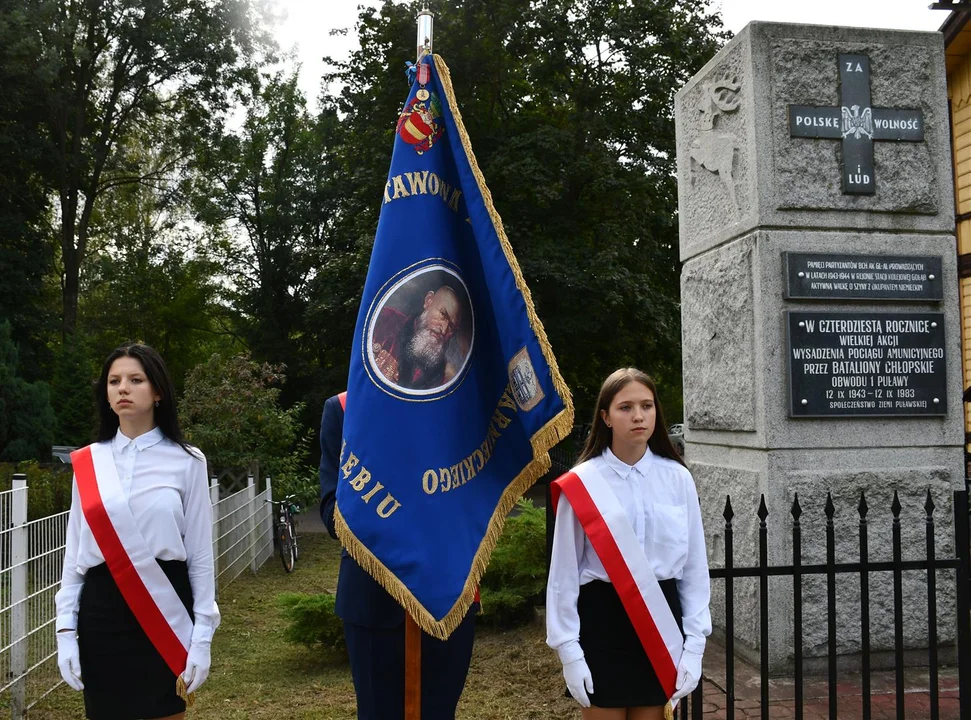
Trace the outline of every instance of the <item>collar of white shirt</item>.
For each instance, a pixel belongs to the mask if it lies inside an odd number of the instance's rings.
[[[649,468],[654,459],[654,455],[649,448],[638,462],[631,466],[616,457],[609,447],[603,452],[603,458],[609,468],[615,471],[619,477],[626,480],[630,474],[632,470],[636,470],[642,477],[647,477]]]
[[[114,449],[118,452],[124,452],[133,442],[136,449],[143,451],[155,445],[164,439],[164,434],[157,426],[151,430],[137,437],[133,440],[124,435],[119,428],[113,441]]]

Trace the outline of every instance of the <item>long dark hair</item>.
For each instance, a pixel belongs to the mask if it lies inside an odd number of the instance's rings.
[[[156,393],[160,396],[157,407],[154,408],[154,422],[164,435],[184,449],[187,453],[192,454],[179,426],[176,408],[174,385],[164,362],[158,352],[144,344],[133,343],[120,346],[113,351],[104,362],[99,379],[95,387],[95,391],[99,420],[96,441],[101,442],[112,440],[115,436],[119,427],[119,420],[117,415],[112,409],[108,400],[107,385],[110,369],[115,360],[122,357],[129,357],[139,361],[149,382]]]
[[[635,368],[629,367],[616,370],[607,377],[600,390],[595,410],[591,429],[577,462],[582,462],[600,455],[612,444],[612,429],[607,426],[601,411],[608,412],[613,399],[622,389],[632,382],[637,382],[647,387],[653,394],[656,414],[654,431],[648,441],[648,447],[656,455],[670,459],[685,465],[683,460],[671,441],[668,435],[661,404],[654,380],[647,374]]]

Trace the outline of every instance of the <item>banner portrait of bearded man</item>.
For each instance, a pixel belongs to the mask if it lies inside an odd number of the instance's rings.
[[[388,292],[383,306],[376,316],[371,333],[370,347],[375,366],[388,382],[406,390],[436,390],[448,384],[458,373],[470,354],[472,333],[470,304],[467,291],[459,278],[438,268],[427,269],[409,277],[406,282]]]

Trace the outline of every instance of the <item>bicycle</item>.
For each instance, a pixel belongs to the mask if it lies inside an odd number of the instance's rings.
[[[300,508],[296,503],[294,495],[289,495],[280,501],[266,500],[272,505],[279,508],[279,512],[274,517],[274,541],[278,546],[283,566],[287,573],[292,573],[294,565],[299,556],[297,536],[295,528],[294,516],[299,512]]]

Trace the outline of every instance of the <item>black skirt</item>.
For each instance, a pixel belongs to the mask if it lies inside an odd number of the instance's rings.
[[[610,708],[653,706],[664,705],[668,699],[615,589],[610,582],[594,581],[581,585],[577,606],[580,623],[580,643],[592,676],[594,691],[589,697],[592,706]],[[676,579],[658,581],[662,591],[682,632],[682,614]]]
[[[186,711],[186,704],[176,693],[176,677],[142,629],[118,588],[105,563],[87,570],[81,594],[78,618],[78,635],[86,717],[90,720],[135,720],[164,717]],[[186,562],[182,561],[157,561],[192,618],[192,595]]]

